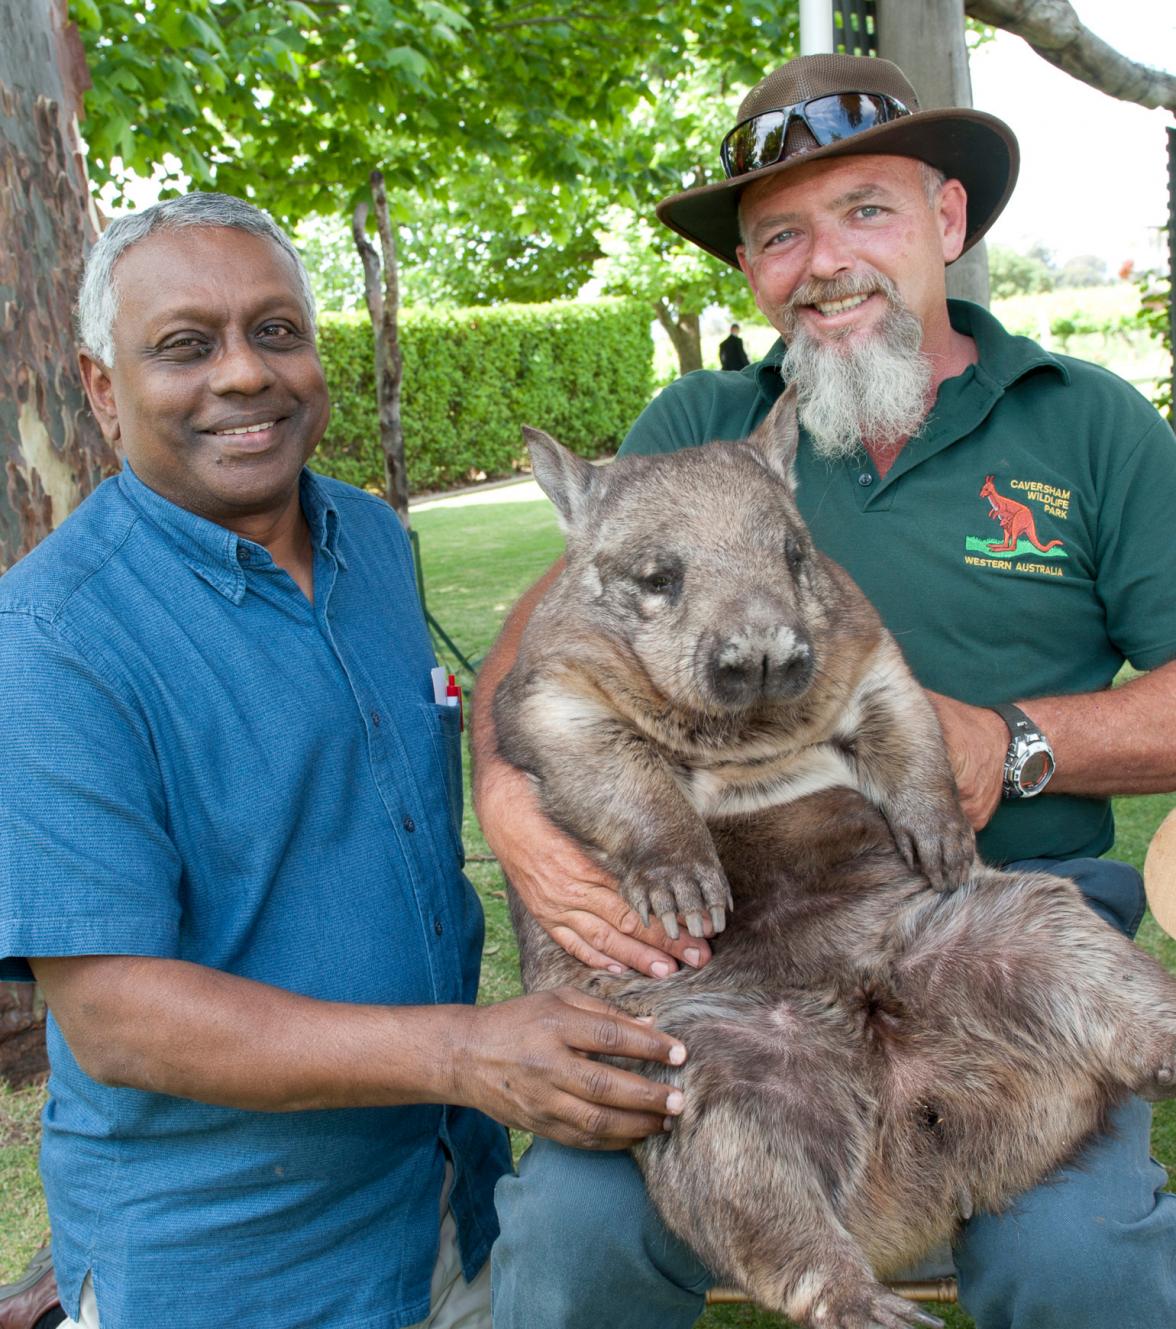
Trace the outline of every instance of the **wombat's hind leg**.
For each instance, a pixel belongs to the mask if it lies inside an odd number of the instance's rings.
[[[733,1283],[764,1308],[786,1315],[807,1329],[932,1329],[940,1323],[878,1283],[863,1249],[842,1221],[840,1206],[853,1207],[869,1154],[868,1104],[847,1086],[853,1070],[852,1057],[821,1034],[844,1033],[840,1021],[828,1016],[811,1022],[784,1005],[765,1015],[766,1028],[749,1029],[714,1012],[708,1022],[684,1023],[681,1032],[697,1059],[685,1074],[686,1110],[670,1134],[650,1138],[635,1150],[650,1195],[666,1223],[723,1282]]]
[[[929,1329],[944,1329],[944,1323],[941,1319],[921,1310],[912,1303],[889,1292],[880,1285],[874,1288],[851,1292],[842,1297],[835,1292],[821,1299],[805,1323],[816,1329],[907,1329],[911,1326],[925,1326]]]

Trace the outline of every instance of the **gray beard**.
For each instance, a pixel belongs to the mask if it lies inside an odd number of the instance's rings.
[[[797,387],[798,417],[811,438],[817,455],[833,460],[853,454],[864,441],[884,451],[895,449],[919,432],[925,417],[932,370],[930,360],[921,352],[922,326],[917,317],[898,300],[896,292],[880,274],[869,286],[886,292],[889,306],[876,332],[864,341],[831,342],[819,340],[800,325],[791,308],[782,311],[782,330],[789,345],[780,367],[784,379]],[[820,297],[825,300],[854,292],[846,291]]]

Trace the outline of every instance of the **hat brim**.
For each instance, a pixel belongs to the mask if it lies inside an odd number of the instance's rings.
[[[1170,936],[1176,936],[1176,809],[1172,809],[1154,833],[1147,852],[1144,868],[1144,880],[1148,904],[1159,926]]]
[[[967,226],[962,253],[972,247],[996,220],[1012,193],[1019,169],[1019,148],[1011,129],[995,116],[965,108],[921,111],[823,147],[799,153],[756,171],[673,195],[659,202],[655,212],[663,223],[709,253],[738,268],[739,233],[738,204],[742,191],[758,181],[816,161],[838,157],[873,154],[908,156],[927,162],[963,184],[967,195]]]

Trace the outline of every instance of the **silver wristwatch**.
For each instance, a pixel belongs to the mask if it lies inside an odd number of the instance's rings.
[[[1048,740],[1031,719],[1015,705],[1001,704],[992,707],[1004,720],[1009,730],[1011,738],[1004,763],[1002,797],[1006,800],[1020,799],[1034,796],[1042,792],[1053,775],[1056,765],[1053,750]]]

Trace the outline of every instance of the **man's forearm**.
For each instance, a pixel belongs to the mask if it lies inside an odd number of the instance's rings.
[[[1121,686],[1096,693],[1042,698],[1018,703],[1048,737],[1054,749],[1058,766],[1048,791],[1095,797],[1166,792],[1176,789],[1176,660]]]
[[[687,1051],[676,1039],[592,996],[569,990],[542,992],[482,1007],[354,1005],[317,1000],[187,962],[160,957],[84,956],[31,961],[61,1031],[83,1070],[102,1083],[254,1111],[286,1111],[432,1103],[476,1107],[504,1123],[580,1147],[621,1148],[655,1131],[683,1107],[681,1092],[615,1064],[603,1065],[598,1055],[682,1065]]]
[[[324,1002],[189,962],[148,957],[97,956],[32,961],[35,974],[76,1058],[89,1075],[105,1083],[252,1110],[277,1111],[448,1101],[455,1038],[464,1009],[456,1006],[392,1007]]]
[[[1016,702],[1051,741],[1058,766],[1044,794],[1070,794],[1095,798],[1176,790],[1176,660],[1122,686],[1094,693],[1039,698]],[[1004,723],[994,711],[932,693],[964,810],[975,830],[986,825],[1000,804],[1003,768],[1010,735]]]

